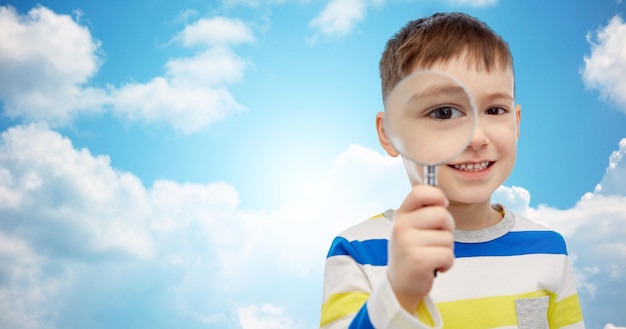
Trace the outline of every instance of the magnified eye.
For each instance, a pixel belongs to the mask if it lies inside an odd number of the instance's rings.
[[[449,106],[442,106],[432,110],[427,114],[432,118],[440,120],[446,120],[462,116],[465,114],[460,110],[456,108]]]

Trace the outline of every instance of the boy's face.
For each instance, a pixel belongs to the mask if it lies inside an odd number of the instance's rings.
[[[477,123],[476,130],[469,146],[455,159],[446,165],[439,166],[439,186],[445,193],[451,203],[476,203],[489,201],[493,192],[503,183],[512,171],[516,158],[517,141],[519,133],[520,106],[514,106],[514,76],[511,68],[489,72],[475,70],[473,65],[467,63],[463,55],[446,63],[437,64],[428,69],[447,73],[455,77],[464,84],[474,99],[477,112]],[[380,142],[390,155],[394,156],[398,153],[385,139],[384,132]],[[417,66],[413,71],[421,69]],[[379,127],[379,136],[381,131]]]

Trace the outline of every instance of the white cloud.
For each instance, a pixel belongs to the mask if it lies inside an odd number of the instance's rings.
[[[112,92],[114,107],[113,111],[119,115],[131,121],[140,121],[150,124],[154,123],[169,124],[185,133],[194,133],[224,118],[231,113],[246,109],[235,100],[232,94],[225,88],[182,87],[167,78],[157,77],[147,83],[132,83]]]
[[[213,123],[223,119],[233,112],[243,111],[245,108],[236,101],[225,85],[240,81],[243,77],[243,73],[250,64],[235,55],[230,49],[222,47],[216,47],[200,52],[192,57],[173,59],[166,63],[166,76],[154,78],[149,83],[129,83],[120,88],[111,91],[113,108],[114,112],[128,119],[143,121],[149,123],[153,122],[168,123],[181,130],[189,133],[198,131]]]
[[[511,187],[501,186],[493,193],[492,198],[492,203],[506,203],[507,207],[513,211],[522,214],[529,212],[530,194],[525,188],[515,186]]]
[[[186,133],[196,132],[226,117],[230,114],[244,110],[246,108],[237,102],[226,86],[243,79],[244,71],[251,67],[251,63],[237,56],[228,46],[237,44],[253,42],[254,38],[247,26],[239,20],[219,17],[209,19],[201,19],[185,27],[186,28],[172,39],[186,47],[201,48],[198,52],[189,57],[171,59],[165,64],[166,74],[162,77],[157,77],[146,83],[130,83],[111,91],[114,111],[125,118],[150,123],[162,123],[169,124]]]
[[[244,273],[252,272],[263,264],[275,264],[278,269],[300,276],[304,276],[320,269],[333,237],[341,231],[389,208],[397,206],[408,192],[410,187],[400,159],[384,156],[377,152],[359,145],[352,145],[338,156],[326,177],[318,183],[308,185],[303,194],[271,213],[263,211],[247,211],[241,213],[243,229],[242,238],[245,242],[242,248],[221,253],[227,277],[237,277]]]
[[[279,307],[269,304],[264,304],[260,307],[254,306],[248,306],[239,308],[238,313],[240,323],[242,329],[294,329],[301,328],[301,326],[296,325],[294,321],[287,315],[284,308]]]
[[[610,323],[604,326],[604,329],[626,329],[626,327],[621,327],[621,326],[619,327],[614,325]]]
[[[322,12],[310,22],[310,25],[324,35],[333,36],[343,36],[351,32],[358,23],[365,18],[367,6],[365,0],[331,0],[326,6]]]
[[[110,300],[137,309],[147,298],[171,300],[162,305],[144,306],[162,311],[164,317],[175,312],[194,314],[194,318],[210,318],[206,311],[211,299],[207,297],[197,302],[201,295],[208,296],[219,282],[206,282],[220,266],[215,262],[216,248],[228,249],[237,247],[237,216],[238,193],[226,183],[200,184],[181,184],[163,180],[157,181],[147,190],[134,175],[112,169],[107,156],[93,156],[87,149],[76,150],[69,140],[43,126],[34,125],[12,127],[0,136],[0,259],[0,328],[42,328],[44,323],[62,323],[76,311],[88,314],[86,318],[72,321],[87,321]],[[225,320],[213,314],[213,322]],[[125,294],[128,298],[119,301],[118,294]],[[91,327],[88,322],[81,322],[83,327]],[[153,321],[167,323],[166,318]],[[118,327],[110,321],[110,327]]]
[[[173,59],[166,63],[167,75],[173,84],[184,88],[203,87],[210,87],[223,85],[240,81],[243,77],[243,72],[250,64],[236,56],[232,51],[227,48],[212,48],[198,54],[194,57]]]
[[[173,38],[174,43],[194,51],[190,56],[171,59],[164,64],[164,76],[156,76],[146,82],[130,82],[120,87],[110,84],[106,90],[90,87],[88,82],[97,72],[102,61],[99,41],[93,39],[88,29],[66,15],[59,15],[44,7],[37,7],[25,15],[19,15],[12,7],[0,7],[0,87],[0,97],[4,102],[4,113],[11,117],[19,117],[31,121],[44,121],[52,125],[68,124],[79,113],[95,113],[110,109],[121,118],[152,124],[171,125],[185,133],[196,132],[234,113],[244,110],[228,89],[228,85],[242,81],[245,71],[253,65],[235,54],[231,47],[238,44],[254,42],[254,35],[242,21],[223,17],[203,18],[188,25]]]
[[[55,297],[63,286],[63,277],[46,277],[42,272],[42,264],[47,263],[24,239],[6,234],[0,230],[0,325],[4,328],[43,328],[47,319],[54,320],[56,308],[47,306],[58,301]]]
[[[151,257],[154,247],[144,230],[147,196],[138,179],[131,174],[114,171],[110,166],[110,159],[105,156],[92,156],[87,149],[75,150],[70,141],[40,125],[30,125],[25,127],[16,127],[2,133],[0,143],[0,170],[3,174],[0,202],[10,212],[5,214],[13,221],[5,221],[3,225],[14,225],[27,227],[34,242],[39,243],[45,240],[56,247],[49,252],[62,254],[69,251],[73,254],[90,253],[124,252],[140,258]],[[50,230],[63,232],[64,236],[49,236]],[[26,216],[28,220],[19,220],[20,216]],[[128,221],[127,216],[135,219]],[[11,212],[19,216],[10,216]]]
[[[200,19],[189,25],[181,32],[174,38],[178,40],[185,46],[190,47],[196,46],[211,47],[218,45],[238,44],[255,41],[249,28],[243,22],[237,19],[231,19],[217,16],[211,19]]]
[[[99,112],[107,98],[105,92],[85,85],[97,71],[102,61],[100,54],[100,43],[91,36],[87,28],[80,26],[69,16],[56,14],[44,7],[39,6],[29,11],[28,15],[18,15],[14,8],[0,5],[0,97],[5,103],[5,114],[11,117],[22,117],[35,120],[46,120],[52,123],[66,123],[77,112]]]
[[[626,42],[626,25],[620,16],[614,16],[606,26],[599,29],[594,33],[589,33],[586,38],[591,45],[591,55],[584,57],[585,65],[582,71],[582,75],[585,85],[589,88],[598,90],[601,96],[613,103],[626,114],[626,79],[622,78],[626,75],[626,48],[623,46]]]
[[[366,16],[368,7],[373,6],[383,6],[388,0],[330,0],[319,14],[308,23],[317,33],[305,38],[307,44],[314,45],[319,41],[321,36],[341,37],[350,34],[360,22],[364,20]],[[454,6],[483,7],[494,6],[498,0],[442,0]]]
[[[68,139],[42,125],[10,127],[0,138],[0,245],[0,290],[6,298],[0,298],[0,327],[23,328],[41,328],[43,322],[61,324],[70,317],[80,325],[87,326],[96,313],[121,308],[142,308],[162,315],[152,320],[164,327],[168,320],[184,318],[189,327],[202,323],[227,328],[237,327],[228,314],[244,294],[247,306],[237,310],[242,328],[293,328],[306,325],[289,314],[286,305],[296,301],[307,304],[319,302],[315,294],[293,296],[293,289],[320,286],[324,256],[334,235],[345,228],[379,212],[402,197],[408,189],[401,162],[355,144],[339,156],[328,177],[317,185],[309,187],[306,195],[274,212],[238,209],[239,199],[237,191],[227,183],[195,184],[158,180],[148,189],[132,174],[113,169],[107,156],[93,156],[87,149],[76,149]],[[128,297],[113,308],[106,302],[123,293]],[[114,328],[116,316],[111,316],[104,324]],[[85,315],[80,321],[71,316],[78,312]],[[146,299],[152,300],[154,304],[144,305]],[[352,187],[358,183],[363,188],[356,190]],[[363,183],[363,176],[371,178]]]
[[[614,151],[609,158],[609,165],[606,170],[606,172],[601,182],[596,187],[594,193],[602,195],[613,195],[617,194],[622,195],[626,195],[626,137],[619,142],[619,150]]]

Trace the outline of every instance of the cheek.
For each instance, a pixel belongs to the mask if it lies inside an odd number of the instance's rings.
[[[517,147],[517,143],[519,136],[519,131],[518,126],[516,121],[512,120],[505,120],[507,121],[495,122],[491,125],[491,130],[490,138],[491,142],[495,144],[500,151],[508,151],[515,152]]]
[[[499,156],[498,162],[505,168],[503,174],[507,176],[510,174],[513,168],[516,161],[517,151],[517,133],[513,134],[509,134],[499,139],[495,142]]]

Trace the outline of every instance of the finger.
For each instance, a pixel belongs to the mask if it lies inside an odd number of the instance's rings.
[[[443,247],[453,249],[454,245],[454,237],[452,231],[442,230],[423,230],[419,232],[421,233],[415,235],[413,239],[414,243],[418,246],[437,247]]]
[[[438,262],[435,267],[436,271],[444,273],[451,269],[453,265],[454,261],[454,254],[452,250],[445,248],[441,250],[441,255],[439,259],[438,257]]]
[[[430,206],[409,212],[404,212],[396,211],[394,214],[394,234],[400,234],[412,229],[427,230],[439,230],[452,231],[455,226],[453,217],[446,208],[439,206]]]
[[[431,269],[435,272],[445,272],[449,270],[453,265],[454,261],[454,254],[452,249],[448,247],[430,247],[422,250],[426,253],[427,251],[428,255],[424,260],[424,264],[428,264],[427,267]]]
[[[452,230],[438,229],[439,228],[431,229],[421,229],[412,227],[409,225],[400,226],[396,225],[393,230],[392,234],[393,242],[398,245],[405,246],[408,248],[419,248],[425,246],[441,246],[451,248],[453,248],[454,240],[454,236]]]
[[[448,200],[442,190],[434,186],[422,185],[415,185],[397,210],[401,212],[408,212],[427,206],[440,206],[447,207],[449,204]]]
[[[419,251],[419,256],[415,255],[404,261],[397,264],[396,271],[402,274],[399,276],[406,276],[406,280],[409,282],[421,282],[432,276],[435,271],[444,272],[448,271],[453,266],[454,260],[454,253],[451,247],[444,247],[430,246],[432,247],[421,248]]]

